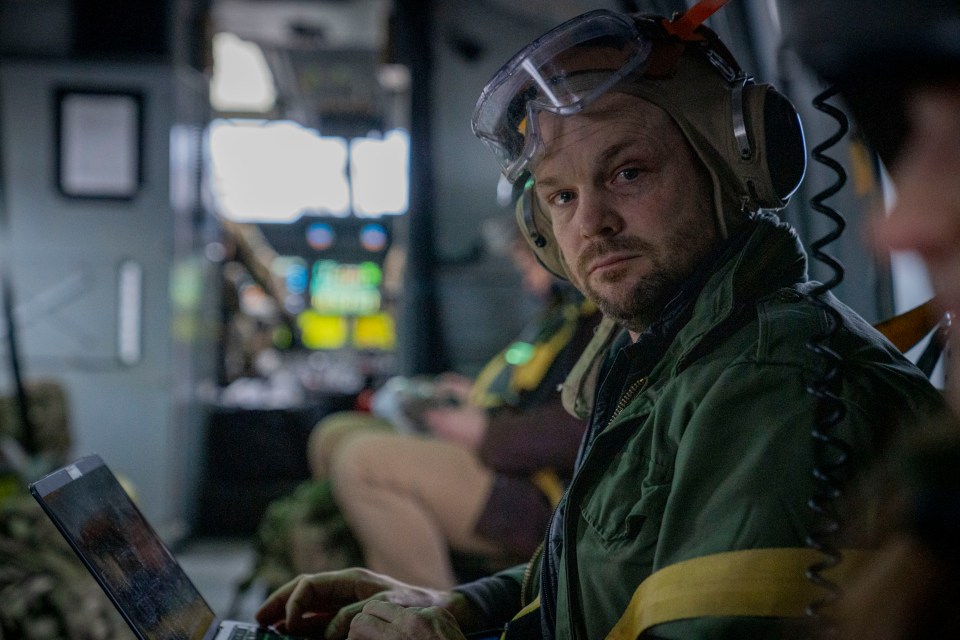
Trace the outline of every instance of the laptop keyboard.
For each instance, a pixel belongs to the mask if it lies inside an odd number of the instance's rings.
[[[228,640],[282,640],[290,637],[278,633],[270,629],[263,628],[241,627],[235,627],[230,634]]]

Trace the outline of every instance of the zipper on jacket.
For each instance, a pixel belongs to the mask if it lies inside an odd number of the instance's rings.
[[[605,426],[609,427],[618,416],[637,395],[647,382],[649,376],[644,376],[632,382],[621,396]],[[582,604],[578,586],[579,574],[575,563],[566,558],[569,584],[568,589],[568,610],[573,611],[573,603]],[[574,623],[571,630],[574,638],[586,637],[584,627],[585,622],[582,617],[575,617]],[[541,599],[541,608],[545,615],[552,616],[555,624],[556,620],[555,614],[548,599]],[[541,564],[546,568],[548,556],[545,551],[545,556]],[[550,538],[550,530],[552,523],[552,518],[547,530],[547,542]],[[548,579],[545,575],[540,581]],[[568,489],[568,497],[571,489],[572,485]]]
[[[541,542],[532,554],[531,558],[528,562],[523,574],[521,584],[521,608],[525,607],[532,599],[527,598],[530,587],[530,580],[531,582],[534,567],[537,563],[538,558],[542,556],[544,549],[545,542]]]
[[[608,428],[630,402],[635,398],[637,394],[647,382],[647,376],[643,376],[632,383],[623,394],[617,404],[606,425]]]

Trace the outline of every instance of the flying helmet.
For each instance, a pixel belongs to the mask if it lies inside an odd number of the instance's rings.
[[[495,154],[508,180],[527,180],[542,148],[537,118],[539,111],[562,116],[577,114],[610,90],[638,96],[662,108],[674,120],[711,176],[716,216],[723,236],[736,216],[762,208],[782,209],[799,185],[806,168],[806,151],[800,118],[790,101],[770,86],[745,75],[731,53],[714,32],[701,23],[727,0],[703,0],[678,18],[594,10],[567,21],[538,38],[511,58],[482,90],[472,117],[473,131]],[[548,217],[529,187],[517,205],[516,215],[526,238],[545,266],[559,277],[568,277]]]

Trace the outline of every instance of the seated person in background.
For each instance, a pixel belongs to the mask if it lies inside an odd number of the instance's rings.
[[[484,367],[475,380],[447,373],[429,382],[408,381],[418,395],[419,411],[405,410],[403,433],[396,433],[384,418],[356,412],[335,413],[320,422],[311,436],[308,455],[316,478],[330,478],[334,497],[361,548],[365,566],[423,587],[450,588],[457,582],[450,550],[490,560],[479,568],[485,573],[528,559],[541,540],[550,515],[570,474],[586,422],[564,412],[558,388],[593,334],[601,315],[575,288],[546,272],[510,223],[508,250],[522,277],[523,287],[544,305],[517,338]],[[430,389],[438,400],[432,401],[425,389]]]
[[[841,410],[831,432],[851,447],[845,471],[853,477],[905,423],[924,418],[942,406],[942,397],[921,372],[864,320],[828,293],[813,301],[806,256],[794,231],[769,210],[782,207],[801,181],[806,156],[796,111],[772,86],[751,82],[713,31],[700,24],[718,3],[707,1],[674,18],[591,11],[535,40],[509,62],[484,89],[473,117],[475,131],[495,149],[508,178],[533,174],[531,206],[517,218],[544,264],[567,277],[619,327],[597,351],[598,385],[565,383],[568,388],[582,387],[580,407],[591,415],[575,473],[547,529],[543,551],[531,562],[447,591],[421,589],[363,570],[301,576],[273,593],[258,611],[258,621],[332,638],[464,638],[464,634],[507,625],[507,638],[777,638],[806,630],[806,606],[823,594],[803,573],[823,555],[808,547],[807,536],[822,525],[807,503],[821,488],[812,472],[820,463],[810,431],[828,414],[808,388],[823,377],[829,363],[807,343],[819,339],[843,360],[842,383],[834,389]]]
[[[898,640],[955,637],[960,629],[960,551],[960,365],[958,319],[960,312],[960,4],[953,0],[919,0],[911,3],[851,0],[835,5],[797,4],[797,49],[806,62],[839,89],[866,141],[877,151],[889,171],[896,194],[887,216],[878,205],[873,240],[878,250],[914,250],[923,258],[941,309],[952,317],[945,371],[945,394],[954,413],[899,445],[893,464],[878,472],[875,490],[886,493],[879,535],[884,543],[876,558],[848,584],[841,602],[838,637],[847,640]]]

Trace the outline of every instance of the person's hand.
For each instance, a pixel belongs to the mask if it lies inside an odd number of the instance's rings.
[[[349,630],[349,639],[354,640],[381,640],[402,639],[433,640],[465,640],[465,636],[451,613],[442,608],[434,606],[424,608],[416,607],[407,607],[387,602],[373,600],[367,602],[359,613],[353,617]]]
[[[442,407],[426,410],[423,415],[423,422],[434,436],[460,445],[472,451],[477,451],[485,436],[488,426],[488,417],[486,411],[479,407],[467,405],[456,407]]]
[[[437,375],[434,379],[434,382],[437,392],[447,394],[456,398],[462,404],[467,403],[473,387],[474,382],[471,378],[452,372],[448,372]]]
[[[268,596],[254,616],[260,625],[276,627],[280,632],[294,635],[322,637],[332,640],[346,638],[352,621],[369,601],[385,601],[397,605],[423,607],[450,606],[455,594],[416,587],[367,570],[358,568],[325,573],[298,576]]]

